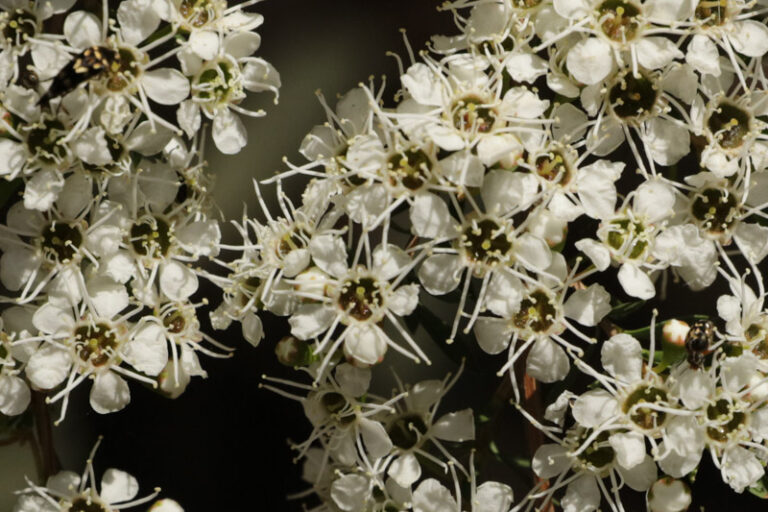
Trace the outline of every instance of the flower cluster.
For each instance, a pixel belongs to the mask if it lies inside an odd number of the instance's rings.
[[[264,18],[246,9],[253,1],[230,6],[224,1],[124,1],[114,11],[106,0],[95,5],[97,11],[79,10],[73,1],[42,2],[8,1],[0,15],[0,155],[4,163],[0,172],[8,181],[2,188],[9,197],[0,226],[0,282],[3,286],[0,385],[0,412],[7,415],[22,414],[30,401],[30,389],[48,393],[47,403],[62,402],[60,420],[64,417],[70,391],[88,379],[93,381],[89,403],[99,414],[121,410],[131,399],[126,377],[138,380],[173,398],[183,392],[192,376],[205,376],[197,353],[226,358],[232,351],[201,331],[198,310],[208,299],[192,300],[205,273],[200,260],[217,258],[221,236],[203,156],[205,135],[200,116],[213,120],[212,136],[220,152],[235,153],[245,144],[245,129],[236,114],[262,115],[239,107],[247,91],[278,90],[279,76],[269,63],[253,56],[261,38],[254,31]]]
[[[555,443],[540,446],[532,467],[542,482],[513,510],[559,505],[569,511],[599,510],[602,496],[613,510],[622,510],[622,487],[643,491],[652,510],[684,510],[691,499],[683,478],[696,469],[705,449],[737,493],[758,483],[768,457],[764,424],[766,371],[762,273],[758,266],[768,253],[766,214],[768,95],[763,58],[768,51],[764,1],[460,0],[443,5],[453,13],[461,34],[433,37],[430,49],[404,63],[394,104],[385,100],[385,88],[363,83],[342,97],[333,110],[321,99],[329,121],[310,130],[299,150],[308,161],[255,185],[263,216],[234,222],[244,243],[221,248],[239,252],[219,281],[225,300],[211,315],[217,329],[241,321],[244,337],[256,345],[264,336],[259,311],[286,317],[292,334],[275,349],[281,362],[310,371],[315,384],[299,397],[315,430],[300,452],[308,458],[309,478],[328,510],[434,510],[416,503],[418,490],[451,497],[421,479],[420,462],[430,454],[408,459],[392,435],[402,413],[380,420],[409,402],[413,389],[388,401],[345,390],[351,374],[367,375],[392,349],[417,362],[431,363],[419,325],[438,343],[475,344],[487,354],[505,354],[505,361],[491,371],[509,375],[514,404]],[[719,320],[664,321],[665,342],[655,347],[656,312],[643,344],[614,323],[621,305],[653,300],[660,311],[669,288],[688,293],[707,289],[719,279],[729,282],[734,293],[717,301]],[[582,395],[567,389],[538,419],[521,407],[520,373],[544,386],[582,374],[595,381]],[[426,439],[434,426],[419,418],[400,432]],[[261,193],[274,184],[281,215],[272,216]],[[288,193],[300,176],[305,179],[299,205]],[[447,450],[437,465],[464,468]],[[744,284],[749,273],[759,282],[757,293]],[[439,510],[462,510],[460,500]],[[493,509],[508,511],[512,497]]]

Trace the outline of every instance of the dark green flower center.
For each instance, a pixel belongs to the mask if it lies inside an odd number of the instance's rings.
[[[620,118],[630,120],[645,117],[652,112],[659,96],[659,91],[657,85],[650,79],[642,74],[636,76],[629,70],[611,87],[609,95],[610,103],[611,107],[616,115]]]
[[[694,15],[696,19],[702,21],[702,25],[706,27],[720,26],[725,22],[727,14],[727,8],[728,0],[700,0],[696,8]]]
[[[97,323],[94,325],[89,324],[76,327],[74,334],[74,343],[78,355],[84,362],[89,363],[94,366],[101,366],[109,362],[119,344],[117,337],[113,330],[107,325],[103,323]]]
[[[413,148],[399,152],[391,156],[388,161],[387,166],[389,181],[392,186],[396,186],[400,185],[410,190],[415,191],[421,188],[427,181],[428,177],[428,173],[432,168],[432,162],[427,154],[422,150],[418,148]]]
[[[607,244],[616,251],[624,252],[626,257],[630,259],[636,259],[642,257],[648,247],[647,235],[645,226],[641,223],[627,218],[611,220],[607,226],[608,233],[606,239]]]
[[[722,102],[718,106],[711,114],[707,122],[707,126],[714,136],[716,141],[721,148],[726,149],[732,149],[740,147],[749,133],[750,132],[751,122],[750,114],[743,110],[727,102]]]
[[[720,399],[707,408],[707,419],[710,420],[710,426],[707,427],[707,435],[713,440],[719,442],[725,442],[745,426],[747,417],[745,413],[734,409],[733,403],[725,399]]]
[[[346,314],[355,319],[361,321],[365,321],[374,315],[375,311],[382,303],[382,291],[377,280],[369,277],[360,277],[362,278],[352,279],[345,282],[342,287],[338,299],[339,306]]]
[[[459,241],[460,246],[464,249],[467,258],[473,262],[489,266],[493,266],[506,260],[512,248],[512,236],[507,226],[502,226],[494,220],[487,218],[477,221],[470,221],[464,229]]]
[[[55,119],[49,119],[43,118],[37,123],[33,125],[27,134],[26,144],[29,152],[31,154],[46,164],[56,164],[62,162],[67,157],[67,147],[59,142],[67,133],[63,123]]]
[[[409,413],[395,419],[389,426],[387,430],[390,438],[394,445],[402,449],[407,450],[416,446],[419,442],[422,436],[426,433],[428,429],[427,425],[421,415],[414,413]]]
[[[589,446],[577,456],[585,465],[598,470],[610,464],[614,461],[615,455],[614,449],[610,446],[609,441],[610,433],[607,431],[603,431],[593,440]],[[580,445],[587,440],[592,431],[591,429],[586,429],[578,439],[578,444]]]
[[[601,27],[605,35],[612,40],[618,42],[628,41],[634,38],[637,34],[640,27],[639,16],[641,13],[640,9],[632,3],[619,0],[607,0],[598,7],[599,18],[601,21]]]
[[[538,156],[535,160],[534,164],[536,173],[541,177],[551,182],[557,183],[562,186],[568,185],[572,178],[572,172],[567,160],[560,151],[554,150],[542,155]]]
[[[107,75],[106,86],[110,91],[117,92],[123,90],[132,83],[139,76],[141,69],[139,62],[132,50],[125,48],[118,48],[114,59],[110,64]]]
[[[42,248],[45,253],[53,257],[53,259],[59,262],[67,262],[75,255],[82,242],[82,235],[77,225],[71,225],[60,222],[55,222],[43,229],[42,236]]]
[[[24,44],[28,38],[35,35],[37,27],[37,19],[33,14],[25,10],[19,9],[15,9],[13,12],[5,13],[4,20],[0,17],[0,23],[2,23],[2,34],[7,43],[12,44]]]
[[[105,508],[102,504],[95,502],[91,501],[84,497],[79,497],[73,500],[72,504],[66,512],[109,512],[109,509]]]
[[[456,101],[451,108],[453,115],[453,123],[456,129],[470,133],[487,133],[491,131],[496,120],[496,113],[492,108],[485,106],[483,100],[476,96],[467,96]]]
[[[148,218],[133,225],[130,232],[131,238],[131,244],[135,252],[142,256],[159,257],[166,256],[171,246],[171,239],[172,235],[170,226],[164,221],[158,218]]]
[[[216,18],[216,10],[214,5],[208,0],[182,0],[179,5],[178,9],[180,14],[186,21],[189,26],[193,28],[199,28],[203,27],[212,20]]]
[[[521,301],[520,308],[513,318],[513,322],[516,327],[520,329],[529,329],[536,333],[546,333],[555,323],[557,316],[557,309],[555,304],[551,297],[543,290],[539,289],[534,291]]]
[[[739,216],[739,209],[735,195],[728,190],[709,188],[696,193],[693,199],[691,209],[692,215],[698,222],[701,228],[713,235],[719,235],[729,230]]]
[[[639,427],[648,430],[656,428],[662,425],[665,421],[667,416],[665,412],[656,410],[649,407],[638,406],[637,404],[647,403],[652,404],[664,404],[667,400],[667,391],[650,385],[645,385],[639,387],[628,396],[622,407],[624,413],[629,415],[629,419]]]

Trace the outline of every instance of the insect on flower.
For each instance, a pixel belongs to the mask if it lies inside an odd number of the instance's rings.
[[[50,89],[40,98],[38,104],[45,105],[52,99],[66,94],[74,90],[77,86],[109,69],[111,64],[118,58],[117,52],[102,46],[93,46],[85,49],[71,61],[64,66],[53,79]]]
[[[687,360],[693,369],[697,369],[704,363],[704,358],[714,339],[715,327],[712,321],[708,320],[697,320],[692,325],[685,339],[685,347],[688,355]]]

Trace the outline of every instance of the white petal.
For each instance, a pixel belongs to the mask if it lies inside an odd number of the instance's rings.
[[[313,238],[310,242],[309,249],[315,264],[326,273],[339,278],[345,275],[348,271],[347,262],[347,252],[345,243],[338,236],[330,235],[320,235]]]
[[[743,492],[745,488],[755,484],[764,474],[764,469],[762,465],[754,454],[748,450],[740,446],[736,445],[731,447],[726,450],[722,460],[721,473],[724,481],[728,483],[735,491],[739,493]]]
[[[258,346],[259,342],[264,338],[264,331],[261,319],[255,312],[248,312],[241,321],[243,337],[253,346]]]
[[[227,109],[219,111],[215,116],[213,123],[212,135],[217,148],[224,154],[236,154],[247,144],[247,133],[243,124],[239,117]]]
[[[243,70],[243,83],[245,88],[253,92],[272,91],[277,97],[281,84],[281,80],[278,71],[269,63],[261,59],[254,58],[250,58]]]
[[[457,505],[449,490],[434,479],[430,478],[421,482],[413,494],[413,512],[444,512],[457,510]]]
[[[526,208],[537,198],[538,181],[532,174],[495,169],[489,172],[484,179],[481,194],[487,212],[503,215],[516,208]]]
[[[370,495],[369,480],[365,477],[360,475],[348,474],[340,477],[333,481],[330,491],[331,498],[338,508],[345,512],[356,512],[364,510],[366,504]]]
[[[85,11],[75,11],[67,15],[64,23],[63,32],[68,42],[75,48],[82,49],[97,45],[101,40],[101,24],[99,20],[95,15]]]
[[[463,410],[446,414],[437,420],[432,427],[431,432],[436,438],[447,441],[462,442],[475,439],[475,431],[473,410],[469,408]]]
[[[146,324],[138,330],[131,340],[126,344],[124,349],[126,360],[136,369],[141,372],[151,376],[157,376],[165,367],[168,361],[168,351],[165,330],[161,326],[153,322]]]
[[[638,491],[645,491],[649,489],[652,484],[658,477],[657,465],[650,456],[646,454],[644,459],[629,470],[620,466],[617,468],[625,483],[632,489]]]
[[[575,247],[587,255],[598,270],[603,272],[610,264],[611,258],[610,251],[608,248],[594,240],[590,239],[581,239],[575,243]]]
[[[25,411],[30,402],[31,396],[30,390],[26,383],[17,376],[3,375],[0,378],[0,412],[8,416],[14,416],[20,414]]]
[[[411,262],[411,258],[404,250],[393,244],[379,245],[373,252],[373,266],[376,270],[377,275],[382,279],[387,280],[391,280],[400,274],[407,265]]]
[[[162,151],[171,139],[173,132],[167,128],[159,125],[153,127],[151,121],[143,121],[135,128],[126,141],[126,147],[145,156],[149,156],[154,155]]]
[[[634,383],[640,381],[642,377],[642,369],[643,363],[642,352],[642,348],[638,340],[630,335],[624,333],[620,333],[613,336],[603,344],[601,351],[601,362],[604,368],[615,378],[628,384]]]
[[[688,510],[692,501],[691,491],[683,481],[668,477],[664,477],[654,482],[648,492],[648,504],[651,512],[682,512]]]
[[[138,482],[135,477],[121,470],[110,468],[105,471],[102,478],[100,496],[107,504],[115,504],[133,499],[138,493],[139,487]]]
[[[129,303],[129,297],[125,286],[114,281],[109,276],[97,276],[89,279],[86,287],[89,295],[93,301],[94,307],[98,315],[107,318],[111,318],[115,316],[127,307]]]
[[[630,263],[626,263],[621,266],[618,274],[618,278],[625,292],[631,296],[646,300],[655,297],[655,288],[648,275],[636,266]]]
[[[532,469],[539,478],[546,479],[552,478],[569,469],[571,462],[571,458],[568,454],[568,449],[558,444],[550,444],[542,444],[537,450],[532,460]]]
[[[572,413],[576,421],[581,425],[588,428],[598,427],[607,420],[615,416],[618,412],[618,406],[615,398],[605,390],[599,389],[588,391],[578,397],[574,402],[572,408]]]
[[[186,100],[181,102],[177,111],[177,120],[180,126],[187,136],[191,138],[199,131],[201,124],[201,117],[199,105],[190,100]]]
[[[564,311],[565,315],[586,326],[596,326],[611,310],[610,299],[610,295],[600,284],[594,284],[583,290],[577,290],[568,298],[564,305]]]
[[[566,376],[570,368],[569,360],[563,349],[559,345],[548,338],[539,338],[534,344],[528,355],[526,363],[526,371],[534,378],[542,382],[549,383],[561,380]]]
[[[686,62],[693,68],[703,74],[709,74],[715,76],[719,76],[721,72],[719,62],[719,55],[717,47],[713,41],[708,36],[697,34],[691,38],[688,46],[686,56]]]
[[[596,477],[587,473],[570,483],[567,487],[566,493],[562,500],[563,512],[592,512],[598,509],[600,503],[601,495],[596,482]]]
[[[509,345],[512,333],[507,320],[502,318],[486,317],[479,317],[476,322],[474,328],[475,336],[479,346],[488,354],[498,354],[505,350]]]
[[[224,48],[225,52],[236,59],[248,57],[258,49],[261,43],[261,38],[257,33],[248,31],[237,31],[227,35],[224,42]]]
[[[487,481],[477,487],[475,498],[473,501],[473,512],[506,512],[511,508],[513,501],[513,494],[512,490],[508,485],[493,481]]]
[[[684,156],[690,152],[690,134],[687,128],[671,121],[660,118],[653,118],[647,122],[647,129],[644,143],[649,150],[654,161],[662,165],[668,166],[675,164]]]
[[[426,291],[433,295],[442,295],[455,289],[458,285],[460,281],[460,274],[463,268],[459,257],[451,254],[438,254],[429,257],[424,261],[418,271],[418,276],[421,283],[424,287]]]
[[[300,307],[292,317],[288,320],[291,327],[291,333],[301,339],[305,340],[316,336],[328,329],[335,318],[337,314],[332,309],[321,304],[307,304]]]
[[[387,302],[388,309],[399,316],[403,316],[411,314],[418,304],[419,298],[419,286],[416,284],[409,284],[398,288],[388,299]]]
[[[683,455],[679,454],[675,451],[670,449],[665,449],[665,442],[659,443],[659,452],[665,455],[657,461],[659,468],[665,473],[676,478],[681,478],[689,473],[698,466],[702,455],[701,451],[694,452]]]
[[[654,223],[673,213],[673,209],[675,202],[675,193],[671,186],[659,180],[649,180],[638,187],[633,202],[633,206],[635,211],[645,216],[649,222]]]
[[[665,66],[674,60],[682,58],[683,54],[674,42],[663,37],[642,37],[635,46],[639,63],[644,67],[650,69],[658,69]]]
[[[107,371],[96,376],[90,394],[90,404],[94,411],[100,414],[105,414],[118,411],[124,408],[130,401],[130,392],[127,384],[123,378],[111,371]]]
[[[358,418],[358,427],[360,430],[363,442],[369,456],[376,460],[389,454],[393,447],[393,444],[384,427],[381,423],[362,417]]]
[[[0,158],[3,163],[0,167],[0,175],[10,175],[14,176],[22,170],[26,161],[26,152],[23,145],[6,138],[0,139]]]
[[[137,46],[152,34],[157,29],[160,22],[160,18],[153,4],[160,3],[149,0],[128,0],[121,3],[117,11],[117,17],[120,27],[120,32],[123,39],[129,44]]]
[[[455,233],[454,221],[450,214],[447,206],[441,198],[430,193],[417,196],[411,205],[410,214],[412,225],[412,232],[419,236],[429,238],[439,238],[451,235]]]
[[[342,363],[335,369],[335,377],[343,392],[348,395],[354,397],[359,397],[365,394],[369,387],[371,379],[371,369],[356,367],[347,363]]]
[[[768,228],[757,224],[745,223],[739,223],[734,231],[734,238],[742,254],[750,261],[754,263],[760,263],[768,253]]]
[[[495,314],[504,318],[510,318],[518,311],[521,303],[526,291],[520,279],[510,273],[499,270],[493,272],[485,297],[485,307]]]
[[[419,479],[421,475],[421,467],[415,456],[411,453],[406,453],[393,461],[386,472],[390,476],[402,487],[409,487]]]
[[[185,265],[175,261],[171,261],[162,265],[159,277],[160,288],[167,297],[173,300],[181,301],[186,299],[196,292],[198,287],[198,279],[195,273]]]
[[[733,23],[733,30],[729,35],[729,40],[736,51],[749,57],[759,57],[768,52],[768,28],[764,23],[753,20],[747,20]]]
[[[566,59],[568,69],[574,78],[580,82],[589,85],[599,83],[609,75],[613,69],[613,60],[611,48],[609,44],[601,39],[590,37],[579,42],[569,49]]]
[[[170,68],[162,68],[150,71],[147,71],[142,75],[141,82],[148,97],[154,101],[162,105],[174,105],[179,103],[188,97],[190,89],[189,81],[180,71]]]
[[[353,331],[345,338],[344,345],[345,354],[353,358],[363,364],[371,365],[376,364],[382,361],[387,349],[387,343],[389,339],[383,331],[377,326],[360,325],[347,327]]]
[[[625,469],[631,469],[644,461],[646,457],[645,440],[644,436],[638,432],[631,431],[624,433],[612,433],[609,438],[609,442],[616,454],[616,461]]]
[[[218,54],[219,48],[219,37],[216,32],[204,30],[196,30],[191,33],[189,39],[189,46],[196,55],[205,60],[211,60]]]
[[[36,387],[42,389],[52,389],[64,381],[68,374],[72,363],[70,354],[67,350],[56,347],[52,345],[45,345],[32,355],[26,367],[26,375],[30,382]]]

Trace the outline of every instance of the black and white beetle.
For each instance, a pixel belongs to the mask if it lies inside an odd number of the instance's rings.
[[[82,83],[109,70],[110,66],[117,60],[118,53],[108,48],[99,46],[92,46],[84,50],[62,68],[54,78],[49,89],[40,99],[38,103],[45,105],[52,99],[69,93]]]
[[[685,346],[687,353],[687,360],[693,369],[697,369],[703,364],[706,353],[714,341],[715,327],[712,321],[708,320],[696,320],[691,326],[686,336],[685,342]]]

